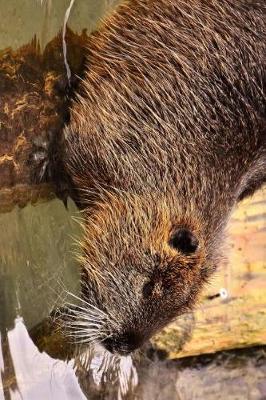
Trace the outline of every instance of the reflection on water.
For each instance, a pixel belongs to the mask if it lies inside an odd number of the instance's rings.
[[[0,226],[4,228],[0,233],[0,269],[1,303],[0,326],[1,331],[5,328],[12,329],[14,320],[18,313],[22,315],[28,328],[30,328],[46,317],[53,308],[63,302],[64,288],[75,292],[78,288],[79,280],[79,273],[74,254],[73,241],[73,236],[79,236],[79,225],[72,219],[71,215],[75,216],[75,209],[73,203],[69,202],[70,211],[68,213],[59,199],[36,206],[29,205],[23,209],[15,208],[9,213],[0,214]]]
[[[17,317],[15,321],[15,325],[2,340],[2,354],[0,360],[0,365],[3,388],[0,392],[0,399],[12,399],[45,400],[49,399],[64,400],[71,399],[82,400],[86,399],[79,386],[73,367],[74,361],[66,363],[62,361],[53,359],[43,352],[41,354],[30,338],[23,321],[22,317]]]
[[[40,41],[41,49],[57,35],[59,30],[62,28],[66,11],[70,4],[70,0],[23,0],[23,3],[16,0],[0,0],[0,50],[7,47],[12,47],[14,50],[25,44],[30,42],[35,34]],[[73,6],[69,20],[69,25],[71,29],[80,34],[85,27],[89,32],[95,29],[100,18],[110,9],[121,0],[90,0],[82,1],[76,0]]]
[[[115,387],[112,393],[116,392],[116,399],[121,400],[128,394],[132,394],[138,383],[138,376],[137,371],[131,356],[125,356],[121,357],[113,355],[106,351],[101,346],[97,345],[95,346],[91,346],[87,351],[83,353],[76,359],[79,366],[79,374],[82,370],[85,375],[90,375],[93,382],[101,391],[106,386],[111,385]]]
[[[76,388],[71,382],[76,382],[73,369],[68,365],[62,362],[57,362],[44,353],[40,353],[29,337],[27,330],[33,327],[45,318],[54,307],[64,303],[64,288],[76,292],[79,287],[79,279],[78,270],[73,253],[72,235],[78,235],[79,228],[70,216],[75,214],[75,209],[73,203],[69,202],[69,213],[57,199],[37,206],[29,205],[23,209],[14,208],[10,213],[0,214],[0,225],[2,229],[0,233],[0,326],[2,350],[1,355],[1,374],[3,389],[0,398],[11,399],[23,398],[30,399],[41,399],[36,395],[42,386],[42,399],[57,398],[74,398],[65,396]],[[85,398],[81,395],[77,399]]]
[[[90,398],[90,393],[100,393],[106,385],[114,385],[115,398],[119,400],[137,385],[138,380],[136,370],[132,363],[131,357],[113,357],[101,348],[90,349],[81,355],[77,356],[69,361],[56,360],[45,353],[39,350],[30,337],[24,323],[23,318],[18,316],[14,322],[14,328],[5,333],[1,333],[0,360],[1,379],[0,384],[0,400],[18,399],[39,400],[45,400],[49,399],[64,400],[70,399],[81,400]],[[86,383],[90,383],[92,388],[87,391],[87,398],[83,393],[79,385],[78,379],[82,373],[86,375]]]

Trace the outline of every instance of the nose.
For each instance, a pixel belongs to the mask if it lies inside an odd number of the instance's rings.
[[[112,353],[117,353],[121,355],[127,355],[129,354],[141,346],[143,342],[144,341],[142,336],[138,333],[133,331],[127,331],[122,334],[114,336],[112,336],[106,339],[102,342],[103,345],[106,349],[107,350]]]

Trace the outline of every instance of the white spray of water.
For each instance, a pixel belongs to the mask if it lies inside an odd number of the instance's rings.
[[[133,388],[137,386],[138,382],[138,377],[137,372],[132,360],[131,356],[127,356],[125,357],[121,357],[120,360],[119,370],[118,371],[119,383],[118,400],[122,400],[122,396],[126,395],[129,392],[130,388]]]
[[[122,400],[123,398],[128,392],[136,387],[138,383],[138,377],[136,368],[133,363],[131,356],[123,356],[113,355],[107,351],[100,345],[93,345],[88,352],[83,353],[79,358],[82,365],[86,367],[86,370],[90,370],[95,384],[99,386],[102,382],[106,382],[108,375],[113,376],[113,380],[118,382],[118,395],[117,400]]]

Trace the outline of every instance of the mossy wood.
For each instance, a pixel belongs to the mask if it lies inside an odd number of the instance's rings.
[[[219,269],[202,296],[202,301],[195,313],[181,318],[176,322],[164,329],[162,333],[155,338],[156,346],[169,352],[170,358],[182,357],[234,348],[244,347],[266,343],[266,189],[257,192],[253,197],[241,202],[231,218],[228,229],[229,238],[227,255],[228,259]],[[221,289],[223,297],[219,296]]]

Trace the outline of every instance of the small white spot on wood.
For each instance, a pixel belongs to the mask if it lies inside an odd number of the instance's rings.
[[[225,288],[221,288],[219,291],[220,296],[223,300],[228,298],[229,295],[227,290]]]

